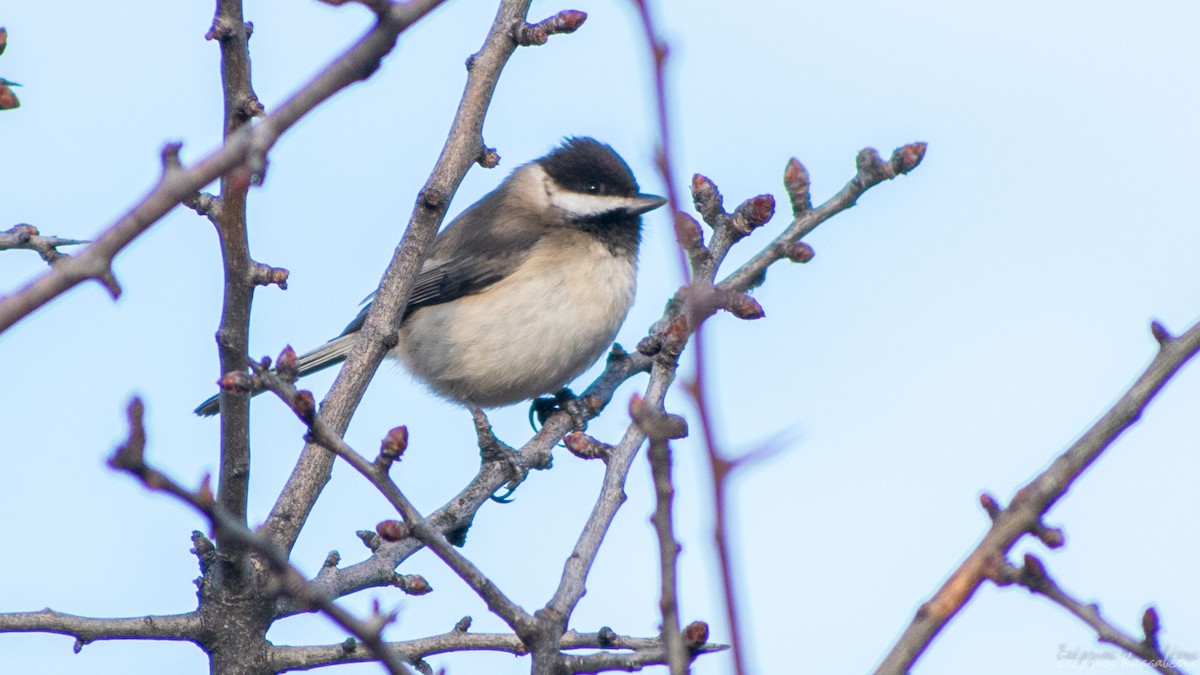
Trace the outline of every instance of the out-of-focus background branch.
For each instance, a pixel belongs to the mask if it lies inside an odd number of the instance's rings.
[[[1148,318],[1179,331],[1199,314],[1188,172],[1164,170],[1200,149],[1191,115],[1197,94],[1175,80],[1200,66],[1192,5],[1177,1],[1150,18],[1137,6],[1049,7],[1032,2],[990,10],[941,3],[747,7],[745,21],[731,21],[724,4],[659,7],[670,34],[678,171],[712,176],[732,204],[767,191],[785,205],[778,174],[789,156],[806,163],[817,203],[841,187],[856,149],[926,139],[933,150],[915,178],[868,194],[836,224],[807,238],[817,254],[808,267],[775,267],[756,296],[767,317],[753,324],[718,315],[710,326],[708,380],[720,396],[715,431],[730,453],[757,448],[784,431],[796,432],[795,446],[731,483],[738,591],[748,622],[750,666],[758,672],[865,672],[988,524],[975,501],[987,489],[1003,504],[1124,389],[1153,354]],[[0,559],[1,610],[61,609],[83,615],[171,614],[193,605],[195,565],[186,533],[200,525],[193,514],[97,468],[123,430],[122,408],[133,389],[154,402],[148,437],[173,451],[153,455],[187,485],[215,469],[216,426],[189,413],[211,390],[211,337],[220,298],[211,230],[180,210],[117,259],[124,297],[114,305],[98,285],[84,285],[2,336],[6,470],[0,488],[1,536],[14,555]],[[105,222],[154,182],[162,142],[182,139],[184,165],[219,139],[215,49],[201,40],[212,7],[123,1],[84,22],[68,8],[35,3],[5,9],[10,41],[0,67],[21,84],[21,108],[5,113],[0,172],[0,229],[22,222],[65,238],[95,238],[77,224]],[[396,210],[414,201],[461,92],[463,56],[475,52],[492,14],[460,2],[437,11],[369,81],[337,96],[273,149],[266,187],[250,202],[254,255],[293,271],[285,294],[269,288],[257,297],[250,353],[316,345],[341,328],[375,284],[399,236]],[[1151,603],[1162,621],[1158,639],[1192,673],[1200,664],[1191,536],[1179,523],[1193,522],[1197,379],[1188,367],[1047,518],[1066,532],[1066,547],[1041,555],[1062,587],[1086,592],[1129,635]],[[631,162],[646,191],[661,191],[653,169],[651,101],[636,17],[628,6],[583,2],[588,28],[511,64],[489,114],[485,138],[503,157],[499,172],[471,171],[450,210],[451,217],[519,162],[541,155],[560,135],[585,132],[611,142]],[[547,596],[591,504],[603,466],[558,451],[552,471],[533,473],[511,506],[482,509],[464,551],[521,604]],[[1042,599],[985,586],[920,661],[921,672],[1049,672],[1112,654],[1090,627]],[[469,416],[386,371],[371,386],[347,439],[365,449],[398,423],[410,425],[413,441],[391,475],[424,514],[441,504],[479,468]],[[653,602],[632,608],[629,597],[657,598],[649,464],[638,461],[613,530],[571,623],[595,632],[618,616],[617,633],[651,635],[661,618]],[[256,92],[269,111],[374,21],[365,8],[250,6]],[[682,620],[710,619],[714,642],[724,637],[711,563],[708,491],[700,445],[673,441]],[[0,656],[17,668],[64,672],[202,671],[204,658],[189,644],[95,643],[72,655],[69,637],[0,634]],[[370,555],[353,533],[391,514],[387,504],[350,471],[337,469],[295,550],[295,562],[312,577],[335,547],[347,566]],[[482,634],[504,628],[442,564],[422,552],[399,570],[427,575],[436,592],[414,599],[380,588],[345,600],[364,617],[374,597],[402,611],[390,639],[442,634],[468,611]],[[261,522],[295,459],[302,428],[280,404],[256,401],[249,522]],[[618,339],[631,350],[678,284],[672,227],[660,213],[648,219],[638,305]],[[269,637],[277,644],[335,644],[346,637],[323,619],[302,615],[279,622]],[[8,250],[0,264],[0,293],[47,269],[32,253]],[[617,414],[641,377],[588,433],[613,444],[628,420]],[[491,416],[501,438],[515,444],[529,436],[521,409]],[[457,670],[498,672],[492,655],[430,662]],[[720,655],[701,658],[695,672],[727,672]],[[759,246],[748,240],[726,265],[739,264]],[[304,383],[321,395],[331,373]],[[537,4],[534,20],[564,8]],[[765,245],[771,225],[751,236]]]

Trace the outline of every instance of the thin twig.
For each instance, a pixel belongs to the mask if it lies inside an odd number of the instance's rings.
[[[52,265],[68,255],[58,252],[57,247],[63,246],[82,245],[89,242],[81,240],[65,239],[57,237],[40,235],[36,227],[26,224],[18,224],[7,230],[0,232],[0,251],[14,249],[26,249],[36,251],[45,262]]]
[[[1043,562],[1032,554],[1025,554],[1023,567],[1018,568],[1006,562],[990,577],[998,585],[1019,584],[1033,593],[1047,598],[1065,609],[1096,631],[1099,641],[1117,646],[1163,675],[1182,675],[1173,662],[1162,650],[1158,641],[1159,619],[1156,610],[1151,607],[1144,612],[1142,621],[1144,636],[1140,641],[1104,619],[1097,604],[1082,602],[1066,593],[1048,573]]]
[[[75,650],[77,654],[84,645],[95,641],[115,639],[147,639],[197,641],[202,629],[200,615],[196,612],[173,615],[158,615],[124,618],[92,618],[58,612],[47,608],[36,612],[0,613],[0,633],[19,632],[46,632],[76,637]]]
[[[656,509],[651,519],[655,527],[659,543],[660,571],[660,606],[663,620],[661,630],[671,675],[684,675],[687,671],[689,660],[684,650],[680,626],[676,579],[677,565],[680,548],[674,537],[672,510],[674,490],[671,477],[671,451],[666,439],[651,439],[648,453],[656,495]]]

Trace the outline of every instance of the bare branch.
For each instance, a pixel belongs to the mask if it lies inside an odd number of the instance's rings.
[[[659,543],[660,569],[660,606],[663,620],[661,630],[671,675],[682,675],[687,672],[689,660],[684,650],[679,618],[676,574],[680,547],[674,536],[672,510],[674,490],[671,478],[671,450],[665,438],[651,438],[648,454],[656,493],[656,509],[651,519],[654,524]]]
[[[220,148],[189,168],[172,168],[164,162],[164,170],[158,182],[148,195],[112,225],[105,229],[78,255],[67,258],[11,295],[0,298],[0,332],[4,331],[46,303],[82,282],[92,279],[100,280],[113,295],[119,294],[119,288],[111,278],[111,265],[117,254],[180,203],[214,180],[239,167],[255,168],[281,135],[312,109],[342,89],[372,74],[380,59],[394,47],[397,36],[444,0],[414,0],[393,6],[368,33],[271,114],[262,118],[258,124],[241,129]]]
[[[253,278],[256,265],[250,257],[246,218],[247,199],[251,183],[244,168],[221,177],[215,208],[210,208],[207,217],[216,227],[222,255],[224,276],[222,311],[217,336],[220,373],[239,369],[248,350],[250,310],[256,284]],[[252,88],[248,43],[251,31],[244,19],[241,0],[218,0],[212,25],[205,38],[218,41],[221,57],[221,76],[224,106],[223,136],[226,143],[255,117],[263,115],[263,108]],[[243,396],[236,402],[228,399],[222,409],[217,501],[225,511],[245,525],[250,473],[249,413],[248,398]],[[230,557],[239,558],[245,553],[234,546],[218,540],[218,544]]]
[[[58,612],[48,608],[35,612],[0,613],[0,633],[19,632],[33,632],[54,633],[76,637],[74,649],[77,654],[87,643],[101,640],[140,639],[177,640],[197,642],[202,632],[201,619],[197,612],[172,615],[155,615],[126,618],[91,618]]]
[[[1169,339],[1162,330],[1157,354],[1136,381],[1111,408],[1047,469],[1018,491],[1011,504],[994,516],[992,526],[983,539],[931,599],[922,605],[911,623],[877,669],[876,674],[906,673],[941,630],[971,598],[994,566],[996,560],[1003,560],[1017,540],[1042,526],[1041,519],[1050,507],[1062,497],[1075,481],[1121,434],[1138,420],[1148,405],[1171,377],[1200,350],[1200,322],[1178,337]]]
[[[1085,604],[1066,593],[1048,574],[1042,561],[1032,554],[1025,554],[1023,567],[1019,568],[1005,562],[990,576],[997,585],[1019,584],[1035,594],[1042,595],[1065,609],[1096,631],[1099,641],[1115,645],[1164,675],[1183,675],[1174,666],[1173,661],[1162,652],[1157,639],[1159,624],[1157,613],[1153,608],[1147,609],[1143,616],[1144,638],[1139,640],[1125,633],[1104,619],[1097,604]]]
[[[576,10],[565,10],[536,24],[522,22],[513,28],[513,37],[519,46],[528,46],[545,44],[548,40],[550,35],[556,34],[573,33],[586,21],[587,13]]]
[[[261,555],[277,575],[279,592],[296,600],[302,607],[319,609],[340,626],[362,641],[384,664],[393,675],[400,675],[410,672],[392,653],[384,649],[380,632],[395,616],[378,614],[369,621],[362,621],[347,612],[310,586],[300,571],[291,565],[286,554],[262,535],[248,529],[239,518],[229,513],[216,500],[206,478],[196,491],[189,490],[145,462],[145,433],[142,421],[144,408],[140,399],[134,398],[128,407],[129,437],[108,460],[109,466],[137,477],[149,489],[168,493],[189,505],[208,519],[218,539]]]
[[[435,553],[471,587],[487,604],[490,610],[503,619],[519,634],[525,634],[534,623],[533,617],[511,600],[472,563],[451,545],[441,530],[432,524],[419,513],[386,472],[387,462],[371,462],[353,449],[328,427],[320,415],[315,414],[311,407],[311,393],[298,391],[290,382],[270,371],[264,369],[255,372],[260,384],[280,397],[308,427],[310,442],[318,444],[347,462],[370,482],[404,518],[405,529],[392,526],[384,538],[393,541],[412,536]],[[396,440],[390,431],[383,444],[386,451]],[[407,431],[403,442],[407,443]]]
[[[492,651],[509,653],[520,656],[528,653],[528,649],[516,635],[504,633],[468,633],[465,628],[438,635],[411,640],[387,643],[387,647],[405,661],[411,662],[439,654],[461,651]],[[640,661],[641,665],[658,665],[666,663],[661,638],[640,638],[620,636],[608,628],[595,633],[578,633],[570,630],[562,636],[562,649],[594,649],[629,650],[631,654],[614,654],[630,663]],[[290,670],[306,670],[330,665],[366,661],[372,659],[351,640],[334,645],[314,646],[276,646],[271,649],[272,664],[281,671]],[[704,644],[695,650],[696,654],[722,651],[728,647],[716,644]],[[568,656],[567,663],[578,663],[577,658]],[[567,672],[587,672],[573,669]]]
[[[792,245],[831,217],[855,205],[864,192],[884,181],[909,173],[919,165],[925,155],[926,143],[917,142],[897,148],[888,162],[884,163],[875,150],[868,148],[859,152],[856,176],[837,193],[815,209],[801,208],[790,225],[762,251],[723,280],[718,286],[746,291],[763,283],[767,267],[784,257],[792,257]],[[785,172],[785,181],[790,191],[795,188],[796,176],[802,172],[804,177],[803,185],[807,187],[807,173],[796,159],[791,159]]]
[[[41,236],[36,227],[26,224],[18,224],[7,230],[0,233],[0,251],[12,249],[26,249],[36,251],[44,261],[51,265],[55,264],[59,260],[68,256],[57,251],[58,246],[81,245],[89,242],[81,240],[66,239],[49,236]]]

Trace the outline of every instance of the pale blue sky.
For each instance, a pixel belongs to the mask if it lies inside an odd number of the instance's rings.
[[[768,316],[754,323],[720,315],[710,323],[711,381],[721,440],[734,453],[791,430],[797,439],[788,452],[739,478],[734,495],[735,543],[751,662],[760,674],[870,671],[917,609],[986,530],[980,490],[1006,500],[1112,403],[1153,355],[1152,317],[1179,332],[1200,315],[1200,232],[1195,215],[1200,11],[1193,2],[864,2],[674,3],[657,11],[669,38],[678,188],[697,170],[713,178],[731,203],[767,191],[786,204],[780,173],[791,155],[807,165],[819,201],[850,179],[857,150],[927,140],[928,158],[913,175],[878,187],[809,238],[817,257],[807,266],[776,266],[757,296]],[[218,375],[214,341],[221,297],[217,240],[209,223],[180,208],[116,260],[126,295],[115,304],[96,285],[77,289],[0,337],[4,471],[0,472],[0,611],[53,609],[91,615],[174,613],[195,607],[189,532],[204,525],[189,511],[102,467],[124,430],[123,407],[134,392],[146,399],[151,459],[186,483],[216,469],[217,423],[190,415]],[[161,144],[182,139],[187,162],[218,144],[221,108],[216,47],[202,39],[211,19],[211,3],[119,0],[97,13],[64,3],[9,3],[0,16],[10,35],[0,74],[21,83],[22,108],[0,114],[0,229],[22,221],[64,237],[88,238],[114,220],[154,182]],[[251,246],[257,260],[292,270],[288,291],[259,290],[250,339],[255,356],[311,347],[341,330],[379,279],[444,136],[464,80],[463,60],[480,45],[494,6],[451,1],[408,35],[376,75],[310,115],[273,150],[266,185],[250,195]],[[1066,529],[1067,547],[1051,553],[1028,541],[1062,585],[1132,632],[1152,602],[1163,619],[1162,641],[1200,671],[1200,586],[1196,537],[1200,374],[1190,365],[1047,518]],[[484,131],[502,167],[470,172],[450,210],[454,214],[565,135],[591,135],[610,143],[628,159],[646,192],[664,190],[654,168],[647,58],[629,2],[536,3],[536,19],[570,6],[590,14],[580,32],[518,53],[504,73]],[[602,468],[560,452],[553,470],[532,475],[510,506],[487,506],[477,519],[465,552],[526,608],[544,604],[595,495]],[[1114,654],[1064,611],[1021,590],[986,587],[917,665],[919,675],[1061,672],[1060,648]],[[367,452],[395,424],[408,423],[413,439],[398,479],[425,512],[443,503],[473,473],[477,458],[467,412],[428,395],[397,367],[382,368],[346,438]],[[573,627],[647,635],[656,629],[657,583],[648,470],[639,459],[626,503],[596,566]],[[269,111],[371,24],[363,8],[249,1],[255,88]],[[0,665],[19,673],[202,673],[207,661],[189,644],[95,643],[76,656],[63,636],[0,635]],[[683,616],[709,620],[714,641],[726,638],[710,546],[707,468],[698,443],[676,444]],[[339,466],[296,550],[296,563],[314,572],[331,548],[354,562],[366,553],[352,533],[390,515],[387,506],[356,474]],[[420,554],[399,570],[427,575],[437,592],[413,600],[382,590],[346,600],[361,610],[374,598],[402,608],[394,639],[443,632],[468,613],[481,631],[502,625],[431,555]],[[299,423],[265,396],[253,405],[252,517],[265,515],[301,447]],[[618,340],[634,346],[679,282],[668,217],[660,211],[648,217],[638,301]],[[280,621],[269,636],[278,644],[333,643],[345,637],[322,617]],[[453,673],[527,673],[529,663],[502,654],[430,659]],[[36,254],[0,253],[0,293],[43,271]],[[528,437],[522,405],[492,415],[499,436],[516,445]],[[626,419],[619,404],[590,430],[612,442]],[[756,251],[785,221],[781,215],[733,254],[731,264]],[[727,659],[702,659],[696,673],[727,673]],[[328,371],[305,382],[321,397],[334,376]],[[623,402],[645,383],[637,379],[616,394]],[[690,415],[685,398],[674,396],[671,409]]]

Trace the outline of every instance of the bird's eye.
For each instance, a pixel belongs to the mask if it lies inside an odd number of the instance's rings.
[[[595,181],[590,181],[585,184],[585,191],[590,194],[598,194],[601,188],[600,183]]]

